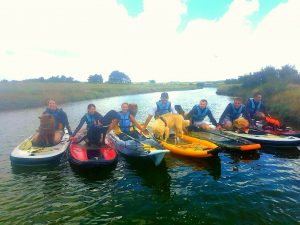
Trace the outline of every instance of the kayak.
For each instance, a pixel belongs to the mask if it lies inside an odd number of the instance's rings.
[[[261,130],[267,133],[273,134],[276,135],[291,136],[298,137],[300,138],[300,131],[296,131],[291,129],[263,129],[265,130]]]
[[[184,156],[192,157],[197,158],[203,158],[212,157],[217,155],[219,151],[219,147],[213,143],[205,140],[201,140],[197,138],[186,135],[183,135],[181,139],[177,137],[176,139],[179,139],[179,143],[175,143],[175,138],[176,137],[171,137],[166,141],[168,142],[162,141],[160,142],[163,147],[170,150],[170,152],[176,154]]]
[[[88,145],[83,141],[77,142],[82,136],[82,134],[79,134],[79,136],[74,138],[70,146],[70,149],[68,153],[68,159],[70,164],[77,167],[82,169],[87,168],[102,168],[112,166],[116,164],[117,162],[117,154],[115,150],[115,149],[110,146],[106,145],[102,146],[94,145]]]
[[[223,131],[227,134],[244,138],[254,142],[262,144],[263,146],[280,147],[295,147],[300,148],[300,138],[289,136],[276,135],[270,134],[260,131],[249,130],[249,134],[243,133],[238,133],[231,131]]]
[[[37,147],[32,145],[32,136],[26,139],[21,143],[11,152],[10,157],[11,161],[15,164],[26,165],[39,165],[52,163],[56,161],[60,160],[66,151],[70,143],[69,142],[69,135],[66,130],[65,132],[60,143],[54,146],[46,147]]]
[[[116,131],[112,131],[106,135],[106,139],[110,145],[114,147],[120,155],[121,155],[125,158],[130,159],[137,161],[148,161],[152,163],[157,166],[161,163],[166,153],[169,153],[169,150],[165,150],[158,142],[151,138],[140,134],[138,139],[135,139],[123,133],[118,135],[114,132]]]
[[[225,150],[238,151],[250,151],[257,150],[261,148],[261,145],[259,144],[254,143],[246,139],[239,137],[235,137],[227,135],[223,132],[210,130],[211,131],[194,131],[189,133],[190,136],[197,138],[206,140],[212,142],[216,144],[220,147]]]

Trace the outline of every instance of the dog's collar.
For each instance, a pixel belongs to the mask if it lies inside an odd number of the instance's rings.
[[[158,118],[160,119],[164,122],[165,126],[166,127],[167,127],[167,123],[165,119],[161,116]]]

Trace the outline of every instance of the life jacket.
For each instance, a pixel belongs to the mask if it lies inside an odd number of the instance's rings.
[[[275,126],[279,128],[281,126],[280,121],[270,117],[266,116],[265,118],[266,122],[268,122],[270,125]]]
[[[192,118],[193,118],[193,121],[199,121],[197,122],[203,121],[205,117],[206,117],[208,112],[208,108],[206,106],[204,109],[200,108],[200,106],[198,105],[193,106],[196,108],[197,112],[196,116],[195,113]]]
[[[161,101],[158,101],[157,103],[156,101],[157,109],[155,113],[156,118],[157,117],[171,112],[171,104],[168,100],[164,105]]]
[[[230,103],[232,110],[232,114],[230,115],[230,119],[233,121],[240,117],[242,113],[244,106],[245,105],[241,105],[238,109],[235,108],[233,103]]]
[[[253,115],[260,110],[262,103],[260,100],[256,106],[255,104],[255,100],[253,98],[249,98],[249,100],[251,104],[250,104],[251,106],[249,110],[249,112],[252,116]]]
[[[130,112],[125,113],[125,115],[122,111],[118,113],[120,114],[120,119],[119,126],[121,131],[124,132],[128,133],[129,132],[133,132],[134,130],[134,128],[130,120]]]
[[[85,116],[85,120],[87,124],[87,126],[88,130],[91,126],[95,124],[96,120],[95,114],[93,115],[92,115],[88,113],[86,113]]]

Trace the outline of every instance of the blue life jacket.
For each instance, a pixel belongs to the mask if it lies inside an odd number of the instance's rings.
[[[195,121],[200,122],[204,120],[204,119],[207,115],[209,109],[206,106],[204,109],[200,108],[200,106],[199,105],[195,105],[194,108],[196,108],[197,112],[196,116],[194,113],[193,117],[193,121]]]
[[[157,111],[155,113],[156,116],[160,116],[171,112],[171,104],[168,100],[164,105],[161,101],[157,101],[159,102],[156,102],[157,107]]]
[[[244,106],[245,105],[241,105],[238,109],[235,108],[233,103],[230,103],[232,110],[232,114],[230,115],[230,119],[233,121],[240,117],[242,113]]]
[[[251,107],[249,108],[249,112],[252,116],[253,115],[260,110],[262,103],[260,100],[256,106],[254,99],[253,98],[249,98],[250,104],[251,102]]]
[[[86,113],[85,116],[85,120],[87,124],[87,126],[88,130],[91,126],[95,124],[96,120],[95,114],[93,115],[92,115],[88,113]]]
[[[132,124],[130,120],[130,112],[124,113],[122,111],[118,113],[120,114],[120,119],[119,126],[121,131],[127,133],[134,131],[133,125]]]

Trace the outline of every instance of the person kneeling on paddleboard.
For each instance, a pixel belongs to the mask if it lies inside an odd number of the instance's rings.
[[[41,116],[39,117],[40,119],[40,126],[38,131],[39,132],[34,135],[33,136],[32,141],[33,145],[44,147],[50,146],[58,144],[61,140],[64,134],[64,128],[66,128],[67,129],[69,134],[72,135],[72,132],[69,123],[67,115],[61,108],[58,108],[56,101],[52,99],[51,98],[48,102],[48,106]]]
[[[186,117],[189,118],[191,118],[191,129],[196,128],[196,129],[199,128],[207,130],[210,129],[208,124],[205,122],[204,121],[205,117],[208,116],[210,120],[211,123],[215,126],[219,125],[217,123],[217,122],[213,116],[210,109],[207,106],[208,103],[206,99],[201,99],[203,100],[200,100],[199,104],[195,105],[192,109],[187,115]]]
[[[222,127],[226,129],[227,130],[233,130],[234,128],[234,124],[236,124],[241,125],[236,127],[240,130],[248,131],[247,130],[249,127],[246,126],[253,126],[251,121],[250,116],[245,107],[242,103],[242,98],[238,97],[236,97],[233,103],[229,103],[224,111],[221,116],[219,122],[219,126],[218,124],[217,129],[222,129]],[[247,122],[238,118],[243,117]],[[242,127],[242,123],[243,124],[245,124],[245,127]]]
[[[261,112],[267,115],[269,115],[266,110],[266,108],[263,102],[262,101],[262,97],[261,93],[258,92],[254,94],[253,98],[249,98],[247,101],[246,105],[246,109],[249,114],[250,118],[255,121],[256,119],[256,114]]]
[[[171,113],[176,114],[178,113],[176,111],[169,100],[169,96],[167,92],[162,92],[161,95],[160,99],[157,103],[156,101],[156,105],[148,115],[148,116],[144,124],[142,131],[143,132],[145,131],[149,123],[153,117],[154,115],[155,119],[156,119],[165,114]]]

